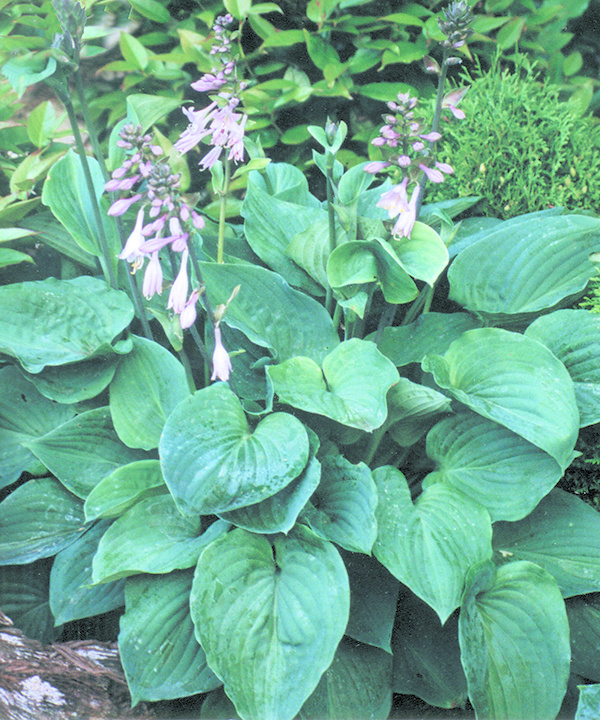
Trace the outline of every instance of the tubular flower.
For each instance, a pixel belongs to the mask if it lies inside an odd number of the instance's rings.
[[[189,251],[186,249],[182,252],[181,259],[180,268],[171,288],[167,307],[172,309],[176,314],[180,314],[185,307],[187,299],[188,288],[189,284],[187,270],[187,263]]]
[[[213,371],[211,377],[211,381],[219,380],[224,382],[228,380],[231,374],[232,366],[229,355],[222,342],[221,331],[218,322],[214,327],[215,345],[212,358],[213,364]]]

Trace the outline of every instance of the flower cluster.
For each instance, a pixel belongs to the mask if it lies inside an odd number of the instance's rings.
[[[424,132],[422,128],[423,119],[416,115],[417,99],[408,93],[397,95],[397,101],[387,103],[391,113],[384,116],[385,125],[381,127],[379,136],[372,140],[373,145],[379,148],[387,159],[368,163],[364,168],[366,172],[374,174],[390,168],[402,173],[403,179],[399,184],[383,194],[378,206],[388,211],[390,218],[397,218],[392,230],[394,236],[410,236],[416,220],[421,181],[424,174],[431,182],[440,183],[444,181],[444,175],[453,173],[453,168],[446,163],[434,161],[430,147],[442,137],[438,131]],[[461,100],[453,96],[447,95],[441,106],[447,108],[457,117],[465,116],[454,104]],[[408,185],[413,185],[409,200],[408,193]]]
[[[438,19],[438,24],[441,31],[447,38],[441,43],[443,47],[449,49],[455,49],[461,47],[474,32],[470,25],[473,19],[473,14],[469,5],[464,0],[460,0],[453,3],[447,8],[442,11],[443,17]]]
[[[180,255],[179,270],[170,290],[167,307],[179,315],[182,328],[190,327],[196,319],[196,304],[200,294],[200,289],[194,289],[189,295],[188,262],[189,255],[188,242],[189,234],[193,228],[200,230],[204,227],[204,219],[182,200],[179,191],[179,175],[173,173],[169,163],[158,158],[162,155],[162,149],[153,143],[152,135],[142,133],[141,127],[128,124],[123,127],[117,144],[126,151],[127,157],[121,166],[115,170],[105,187],[106,191],[127,193],[112,203],[108,213],[113,216],[120,216],[135,204],[140,204],[134,227],[118,257],[132,264],[132,273],[142,268],[147,258],[142,291],[147,299],[162,292],[163,274],[159,256],[160,250],[168,246]]]
[[[216,19],[213,29],[216,39],[211,51],[217,62],[210,72],[205,74],[197,81],[191,84],[192,88],[200,92],[218,92],[209,105],[201,110],[186,107],[182,108],[189,121],[189,125],[174,146],[183,155],[206,139],[212,147],[200,161],[200,167],[204,170],[210,169],[223,155],[223,151],[227,151],[227,159],[237,162],[243,161],[244,147],[243,142],[247,115],[238,111],[240,100],[239,94],[248,85],[237,78],[236,65],[231,46],[231,34],[226,28],[234,19],[228,14]]]

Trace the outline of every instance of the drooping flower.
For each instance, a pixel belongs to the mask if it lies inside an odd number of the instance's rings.
[[[124,259],[130,263],[136,263],[139,268],[139,263],[136,261],[144,254],[139,250],[145,241],[145,238],[142,232],[144,217],[144,209],[141,207],[137,214],[135,225],[124,246],[122,251],[118,256],[119,259]]]
[[[163,276],[158,251],[156,251],[151,254],[149,262],[145,272],[142,291],[145,298],[150,299],[156,294],[162,294],[162,284]]]
[[[142,198],[142,194],[136,194],[129,198],[121,198],[115,201],[110,207],[107,211],[109,215],[114,216],[119,216],[124,214],[131,206],[137,202]]]
[[[398,216],[398,218],[392,229],[392,235],[397,236],[410,237],[417,218],[417,206],[420,188],[417,183],[412,192],[411,197],[405,208],[402,208]]]
[[[213,371],[211,377],[211,381],[219,380],[224,382],[228,380],[231,374],[232,366],[229,355],[222,342],[221,332],[218,322],[214,327],[215,345],[212,358],[213,364]]]
[[[200,290],[194,289],[186,303],[184,308],[180,314],[179,319],[181,328],[186,329],[192,326],[196,322],[197,313],[196,304],[200,295]]]
[[[376,206],[387,210],[390,218],[395,218],[399,213],[408,208],[408,200],[407,191],[408,177],[405,177],[402,182],[382,194]]]
[[[438,169],[429,167],[423,163],[419,163],[418,167],[422,170],[430,181],[436,183],[440,183],[444,181],[443,173]]]
[[[189,252],[187,248],[182,253],[179,271],[173,283],[169,296],[167,307],[173,310],[176,314],[180,314],[186,306],[189,283],[187,271],[187,264]]]
[[[197,145],[204,137],[208,136],[211,132],[207,126],[213,118],[213,114],[217,107],[217,102],[214,101],[202,110],[197,111],[192,108],[182,107],[182,111],[187,115],[189,122],[188,126],[174,145],[175,149],[182,154],[184,154]]]

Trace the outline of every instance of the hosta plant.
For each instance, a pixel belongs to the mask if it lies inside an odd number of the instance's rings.
[[[258,144],[245,141],[244,76],[228,53],[232,19],[225,13],[214,26],[214,65],[195,84],[200,106],[184,108],[191,125],[172,148],[150,133],[139,97],[111,137],[108,176],[100,162],[71,151],[53,165],[40,197],[47,213],[39,232],[83,269],[69,277],[10,283],[0,287],[0,566],[0,607],[25,631],[48,640],[63,623],[120,611],[119,648],[133,703],[205,694],[203,715],[260,719],[389,717],[393,695],[415,695],[442,709],[472,704],[478,718],[555,718],[570,680],[600,682],[596,639],[600,633],[600,515],[578,498],[555,487],[572,461],[580,429],[600,422],[597,315],[572,307],[596,272],[593,259],[600,246],[600,219],[551,209],[505,220],[483,217],[453,222],[477,197],[422,204],[427,183],[442,183],[454,168],[435,158],[442,117],[461,121],[460,93],[445,91],[446,72],[470,32],[471,12],[458,1],[439,18],[443,41],[426,62],[440,82],[433,126],[425,126],[417,101],[406,92],[390,99],[380,134],[372,141],[379,158],[346,171],[336,158],[348,128],[341,122],[308,129],[321,150],[312,156],[326,181],[327,199],[317,199],[298,167],[268,161]],[[197,149],[219,199],[218,223],[206,218],[182,189],[172,161]],[[247,174],[239,223],[224,222],[232,181]],[[597,700],[597,687],[582,692],[581,714]]]

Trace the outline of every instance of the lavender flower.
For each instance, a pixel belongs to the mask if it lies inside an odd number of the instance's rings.
[[[221,331],[218,323],[216,323],[214,327],[215,345],[213,353],[213,371],[211,376],[211,380],[227,381],[231,373],[232,367],[231,361],[229,355],[222,342]]]

